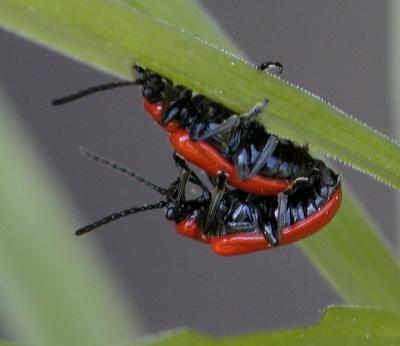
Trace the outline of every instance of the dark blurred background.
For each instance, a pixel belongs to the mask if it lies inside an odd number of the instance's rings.
[[[297,326],[317,321],[323,308],[329,304],[343,302],[320,276],[295,245],[271,251],[234,258],[221,258],[213,255],[208,247],[175,235],[173,224],[166,223],[160,210],[134,216],[107,226],[100,232],[88,235],[100,248],[128,292],[129,304],[136,305],[148,333],[187,325],[198,331],[222,335]],[[142,173],[165,187],[177,176],[166,134],[152,122],[145,112],[137,88],[129,88],[86,98],[58,109],[49,106],[52,99],[86,87],[109,81],[113,78],[0,30],[0,81],[56,174],[61,177],[76,206],[82,213],[85,224],[113,211],[158,200],[159,196],[146,188],[82,158],[78,153],[78,146],[82,145]],[[252,61],[277,60],[285,65],[284,77],[327,99],[334,104],[380,131],[393,136],[390,120],[387,61],[388,41],[386,24],[388,15],[385,1],[345,0],[337,1],[272,1],[202,0],[204,4]],[[352,189],[356,191],[372,216],[390,240],[394,240],[394,196],[390,189],[353,170],[340,166],[341,171]]]

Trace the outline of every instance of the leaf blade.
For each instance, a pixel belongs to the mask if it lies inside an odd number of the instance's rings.
[[[389,311],[400,312],[400,269],[390,248],[386,242],[374,229],[374,225],[353,194],[349,189],[344,192],[342,206],[340,212],[324,230],[311,237],[306,239],[300,243],[301,247],[323,275],[347,302],[358,305],[381,307]]]
[[[9,333],[29,344],[45,345],[108,345],[113,342],[122,344],[132,340],[135,336],[135,329],[132,316],[122,308],[122,291],[88,242],[75,240],[72,230],[76,228],[71,203],[61,190],[58,183],[40,159],[33,142],[24,134],[13,113],[0,92],[0,157],[5,168],[0,171],[1,190],[0,199],[0,231],[1,235],[0,250],[0,289],[2,297],[1,308],[2,322]]]
[[[374,231],[374,226],[370,223],[366,224],[361,221],[365,218],[365,214],[351,203],[349,198],[345,198],[343,205],[341,210],[335,218],[337,224],[333,223],[328,229],[322,232],[334,246],[329,247],[329,252],[325,251],[325,255],[329,253],[330,258],[335,258],[341,249],[348,248],[341,245],[346,241],[346,237],[351,237],[352,233],[347,230],[357,229],[356,234],[370,244],[369,248],[361,248],[348,249],[346,256],[354,255],[351,262],[352,266],[351,270],[357,271],[359,267],[361,273],[366,273],[365,265],[362,269],[362,260],[364,256],[369,256],[369,253],[374,250],[375,245],[383,255],[381,258],[385,260],[380,262],[381,267],[385,267],[390,268],[392,274],[393,280],[389,280],[379,275],[380,270],[380,266],[376,263],[371,264],[375,274],[370,277],[375,277],[374,283],[382,288],[394,293],[390,294],[392,298],[397,297],[396,292],[399,280],[399,271],[391,254],[385,246],[382,246],[381,242]],[[177,76],[188,83],[193,83],[188,85],[206,93],[209,86],[205,78],[211,73],[213,80],[221,78],[219,71],[209,70],[201,76],[197,79],[191,78],[189,74],[189,68],[186,74],[176,68],[177,61],[171,61],[170,57],[165,57],[165,50],[160,48],[161,46],[150,47],[155,44],[153,39],[148,42],[144,42],[142,47],[140,42],[132,42],[131,38],[127,38],[128,46],[119,46],[120,52],[115,52],[116,56],[120,53],[129,55],[133,45],[137,49],[142,48],[148,52],[138,58],[143,59],[148,59],[148,64],[157,68],[167,76]],[[322,255],[310,247],[306,245],[302,248],[307,248],[306,252],[311,254],[314,263],[317,263],[322,270],[325,276],[329,276],[329,280],[334,283],[335,286],[344,297],[351,301],[359,301],[368,302],[371,304],[378,304],[384,306],[391,305],[390,300],[386,300],[380,301],[378,296],[365,291],[364,289],[356,290],[348,285],[353,281],[349,276],[344,277],[338,274],[342,273],[346,270],[346,266],[344,262],[337,263],[334,261],[327,261],[318,257]],[[88,54],[86,50],[77,55],[75,51],[63,46],[59,43],[56,47],[60,50],[67,50],[69,54],[84,60],[91,61],[96,66],[100,66],[104,69],[117,75],[129,77],[130,73],[129,63],[131,63],[127,57],[123,58],[113,56],[113,59],[116,58],[115,64],[108,61],[104,62],[104,47],[100,46],[100,57],[98,57]],[[234,91],[232,88],[224,90],[223,96],[230,98],[231,101],[240,103],[240,107],[246,108],[245,102],[243,102],[237,98],[235,92],[239,92],[238,94],[242,95],[249,92],[246,88],[247,83],[245,78],[249,78],[249,75],[256,76],[252,83],[256,80],[259,83],[265,83],[266,77],[258,75],[257,71],[249,70],[247,65],[243,63],[239,73],[232,74],[229,80],[234,82],[233,84],[237,87]],[[136,13],[130,6],[136,3],[134,0],[128,0],[124,2],[120,1],[113,3],[117,6],[128,8],[128,13],[123,15],[119,20],[125,23],[128,18],[132,19],[132,17],[138,15],[138,21],[143,25],[143,23],[151,23],[150,27],[155,31],[151,31],[149,37],[154,37],[162,31],[153,27],[159,25],[154,23],[154,21],[150,20],[146,17]],[[114,31],[112,34],[106,33],[102,45],[106,45],[112,35],[115,35],[114,40],[119,37],[124,40],[130,32],[129,30],[121,34]],[[288,125],[283,120],[278,117],[274,118],[270,117],[268,121],[272,119],[285,129],[287,125],[287,131],[292,132],[296,132],[296,127],[292,125]],[[192,40],[197,38],[190,37],[170,27],[168,33],[170,39],[164,42],[170,42],[174,34],[183,35],[183,39]],[[367,283],[370,284],[369,275],[359,275],[360,288],[363,284],[367,288]],[[274,85],[277,85],[278,81],[272,78],[268,79],[271,94],[276,93],[274,90]],[[285,95],[280,102],[282,103],[282,107],[288,106],[287,113],[289,108],[294,106],[286,99],[289,95]],[[111,11],[106,10],[110,5],[106,4],[105,7],[100,9],[99,15],[101,19]],[[156,54],[161,50],[166,62],[161,62],[152,58]],[[316,103],[321,104],[325,107],[327,107],[323,100],[313,98],[309,106],[312,107]],[[258,100],[265,95],[260,92],[255,84],[257,90],[253,91],[257,96],[253,100]],[[316,238],[314,244],[318,251],[318,246],[323,246],[324,242]],[[172,23],[179,23],[179,18],[175,18],[171,15],[169,19]],[[217,88],[210,91],[215,92],[215,98],[222,97]],[[39,3],[44,4],[43,1],[32,0],[28,3]],[[393,143],[394,146],[393,151],[389,156],[397,152],[397,146]],[[202,46],[202,48],[209,49],[213,50],[213,47]],[[208,50],[203,57],[209,57],[214,55],[208,55]],[[0,11],[0,20],[5,18]],[[26,21],[22,24],[27,31]],[[188,53],[181,50],[180,52],[186,56]],[[299,93],[299,90],[293,89],[289,89],[292,91]],[[27,0],[17,2],[27,4]],[[119,28],[118,23],[114,23],[112,19],[111,23],[116,24],[116,27]],[[382,140],[386,144],[385,140],[379,137],[377,141]],[[71,5],[75,1],[68,1],[67,3]],[[198,56],[198,54],[193,52],[190,54]],[[351,132],[346,130],[349,137]],[[395,310],[399,309],[395,303]],[[95,1],[100,4],[104,1]],[[5,4],[0,3],[0,8]],[[234,63],[236,63],[235,58],[232,58]],[[217,31],[216,36],[221,35]],[[336,237],[338,237],[342,240],[338,241]],[[203,66],[210,65],[208,62]],[[54,4],[50,3],[50,6],[55,6]],[[150,5],[147,10],[151,10]],[[84,11],[81,7],[79,11]],[[161,59],[158,55],[156,59]],[[139,25],[138,28],[144,28]],[[367,132],[371,131],[365,128]],[[105,27],[103,23],[101,27]],[[125,20],[120,19],[125,17]],[[39,32],[40,36],[43,33]],[[366,279],[363,282],[362,278]],[[8,1],[9,4],[13,2]],[[248,102],[250,106],[250,101],[246,101]],[[344,187],[346,190],[346,183]],[[338,224],[342,225],[340,228]],[[98,18],[94,21],[97,22]],[[119,17],[115,15],[113,17]],[[164,26],[162,30],[166,28]],[[229,67],[231,61],[229,61]],[[179,57],[178,53],[176,56]]]
[[[17,27],[19,32],[28,33],[39,41],[49,43],[58,50],[63,51],[76,58],[91,61],[98,67],[125,78],[131,78],[131,65],[134,60],[180,83],[223,103],[237,112],[244,112],[266,97],[271,101],[267,110],[259,119],[272,132],[301,143],[308,143],[311,148],[335,158],[356,168],[395,188],[400,189],[400,158],[400,147],[397,143],[356,120],[331,107],[323,100],[279,80],[265,75],[254,69],[245,62],[201,41],[197,38],[143,15],[121,1],[90,0],[78,3],[74,0],[56,2],[47,2],[43,0],[8,0],[0,4],[0,21],[8,28]],[[46,21],[55,29],[50,31],[44,24]],[[93,14],[92,8],[96,8],[96,15]]]
[[[400,319],[398,315],[389,313],[383,310],[372,309],[368,308],[346,307],[337,306],[328,308],[320,322],[314,325],[305,327],[267,333],[257,333],[235,337],[217,338],[210,337],[189,331],[183,331],[173,334],[159,337],[143,343],[143,345],[154,346],[159,346],[200,345],[204,346],[219,345],[267,345],[271,346],[290,345],[300,346],[311,345],[337,345],[339,339],[341,345],[345,346],[362,345],[397,345],[400,341],[400,335],[398,326]]]
[[[391,311],[400,311],[400,271],[394,255],[389,247],[376,230],[376,226],[370,219],[355,196],[344,181],[344,196],[341,209],[330,225],[317,235],[299,243],[300,247],[325,278],[345,300],[354,304],[378,306],[385,308]],[[196,28],[191,26],[189,21],[182,22],[177,10],[169,13],[168,21],[196,33]],[[148,14],[159,16],[164,10],[156,1],[147,1],[148,7],[143,9]],[[224,42],[224,33],[215,28],[212,38],[217,38],[219,42],[223,42],[223,46],[236,52],[237,48],[232,46],[232,42],[228,40]],[[190,19],[208,23],[211,19],[203,12],[198,12],[195,6]],[[134,6],[139,1],[127,0],[127,4]],[[179,0],[175,4],[182,6]]]
[[[398,264],[390,248],[378,233],[374,224],[348,187],[349,185],[344,182],[344,196],[341,209],[330,225],[320,233],[299,243],[301,248],[326,279],[345,300],[354,304],[376,305],[392,311],[400,311],[400,273]],[[148,5],[146,13],[157,15],[163,9],[156,5],[157,1],[147,1]],[[168,20],[189,29],[187,22],[183,23],[179,16],[173,17],[174,13],[180,13],[176,11],[170,13]],[[194,14],[191,19],[206,22],[210,20],[205,13],[198,13],[194,7]],[[218,37],[219,42],[223,42],[224,34],[216,29],[212,37]],[[229,40],[224,43],[224,47],[237,51]],[[136,0],[126,0],[129,4],[134,5]]]

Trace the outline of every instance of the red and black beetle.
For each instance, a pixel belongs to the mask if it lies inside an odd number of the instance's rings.
[[[315,159],[309,155],[307,148],[269,133],[253,119],[267,106],[268,99],[257,105],[246,114],[240,116],[223,106],[201,95],[194,95],[192,91],[179,85],[175,85],[170,81],[155,73],[136,65],[135,69],[140,75],[135,81],[117,82],[90,88],[69,96],[55,100],[54,105],[63,104],[96,92],[131,85],[141,85],[144,99],[144,107],[156,122],[170,133],[170,142],[176,151],[188,161],[215,177],[220,169],[228,174],[228,183],[238,189],[251,193],[262,195],[275,195],[290,188],[298,179],[303,180],[311,176],[321,161]],[[257,68],[261,70],[277,69],[280,73],[283,67],[278,63],[264,63]]]
[[[315,168],[321,162],[310,156],[306,147],[302,147],[290,141],[278,137],[267,132],[254,118],[263,111],[268,104],[268,100],[259,103],[247,113],[239,116],[222,105],[211,100],[201,95],[194,95],[192,91],[171,82],[161,76],[139,66],[134,66],[140,77],[135,81],[142,86],[142,94],[145,100],[144,107],[156,122],[170,133],[170,142],[176,151],[187,160],[206,171],[210,175],[215,177],[218,171],[222,169],[229,175],[228,182],[238,189],[252,193],[264,195],[274,195],[287,189],[299,178],[306,178],[310,176]],[[282,68],[279,63],[265,63],[257,67],[261,70],[279,66],[281,72]]]
[[[76,231],[77,236],[83,234],[117,219],[139,212],[160,208],[165,208],[165,218],[175,222],[177,232],[185,236],[211,245],[212,250],[217,254],[225,256],[245,254],[288,244],[304,238],[316,232],[325,226],[333,217],[341,205],[341,189],[339,177],[323,164],[318,167],[318,172],[309,179],[307,185],[301,184],[294,186],[290,194],[280,193],[276,196],[263,196],[252,194],[235,189],[231,189],[226,185],[227,175],[220,170],[216,178],[210,178],[215,189],[212,193],[196,174],[189,168],[184,160],[175,154],[174,158],[180,172],[179,177],[167,189],[157,186],[136,173],[109,160],[82,149],[83,153],[88,157],[119,172],[147,185],[165,197],[161,202],[126,209],[108,216]],[[188,199],[185,194],[188,184],[193,184],[201,190],[198,196]]]

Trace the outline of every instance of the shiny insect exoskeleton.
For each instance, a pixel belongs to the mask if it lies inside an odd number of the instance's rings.
[[[228,182],[239,189],[249,192],[265,195],[271,195],[283,191],[291,186],[297,178],[308,178],[320,163],[309,154],[307,148],[268,133],[254,118],[263,111],[267,104],[267,100],[258,104],[247,113],[239,116],[224,106],[201,95],[194,95],[192,91],[171,82],[161,76],[139,66],[134,66],[140,77],[135,81],[142,86],[142,94],[145,99],[145,108],[157,123],[170,133],[170,141],[176,151],[186,159],[204,170],[214,177],[221,168],[229,174]],[[275,64],[262,64],[258,69],[264,69]]]
[[[340,206],[341,200],[341,190],[339,177],[324,165],[318,167],[319,172],[311,177],[306,184],[294,185],[290,194],[280,193],[276,196],[266,196],[256,195],[227,187],[227,174],[222,171],[218,173],[217,177],[209,179],[213,187],[212,192],[178,155],[174,155],[174,159],[180,172],[179,177],[167,189],[157,186],[136,173],[109,160],[82,149],[84,155],[148,186],[165,197],[159,202],[126,209],[112,214],[78,230],[76,234],[81,235],[117,219],[139,212],[161,208],[165,208],[165,218],[176,223],[176,230],[181,234],[187,237],[210,244],[213,251],[219,255],[238,255],[262,250],[291,243],[317,232],[331,220]],[[197,187],[199,191],[196,197],[189,198],[186,193],[190,184]]]
[[[228,175],[228,183],[238,189],[251,193],[263,195],[275,195],[281,192],[288,190],[299,181],[305,181],[317,171],[321,161],[313,158],[308,152],[307,148],[267,132],[255,119],[264,109],[268,103],[267,99],[257,105],[246,114],[238,115],[224,106],[192,91],[180,85],[175,85],[167,79],[147,69],[137,65],[133,68],[139,75],[135,81],[117,82],[93,87],[54,101],[55,105],[63,104],[96,92],[131,85],[141,85],[145,108],[156,122],[170,133],[170,142],[175,150],[188,161],[206,171],[209,175],[216,177],[219,171],[223,170]],[[279,74],[282,70],[282,66],[278,63],[263,63],[257,69],[270,71],[275,69]]]

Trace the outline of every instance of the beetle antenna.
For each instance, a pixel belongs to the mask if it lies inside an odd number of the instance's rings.
[[[130,81],[113,82],[96,86],[90,87],[73,94],[60,98],[56,99],[52,101],[52,106],[56,106],[71,102],[76,100],[87,96],[92,94],[108,90],[113,89],[129,86],[140,84],[142,80],[138,79],[140,80]]]
[[[108,223],[115,221],[123,217],[137,213],[162,208],[166,206],[166,201],[161,201],[154,204],[146,204],[142,206],[125,209],[119,212],[113,213],[107,216],[88,225],[79,229],[75,233],[75,235],[79,236],[83,234],[87,233]]]
[[[118,164],[106,158],[93,153],[84,147],[80,147],[80,152],[86,157],[113,170],[139,182],[142,183],[162,195],[166,195],[168,190],[159,186],[155,184],[138,174],[125,167]]]

